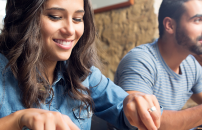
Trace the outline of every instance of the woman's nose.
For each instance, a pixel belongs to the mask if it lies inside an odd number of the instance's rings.
[[[72,21],[65,21],[63,26],[61,30],[62,33],[66,35],[71,36],[75,33],[74,25]]]

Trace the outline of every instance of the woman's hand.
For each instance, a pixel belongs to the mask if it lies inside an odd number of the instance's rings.
[[[79,130],[79,128],[73,123],[69,117],[58,112],[49,111],[41,109],[36,109],[32,108],[30,109],[26,109],[18,111],[14,114],[16,114],[18,119],[17,118],[19,129],[19,130],[23,130],[21,129],[25,126],[33,130]]]
[[[157,130],[160,126],[160,121],[161,113],[159,104],[155,96],[154,95],[150,95],[138,92],[131,94],[124,99],[123,106],[124,112],[127,118],[131,125],[138,127],[139,130]],[[149,111],[152,107],[156,107],[156,110],[149,112]]]

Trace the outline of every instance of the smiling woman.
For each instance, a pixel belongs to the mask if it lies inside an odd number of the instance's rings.
[[[82,0],[71,1],[63,2],[57,2],[53,0],[52,1],[48,1],[45,5],[43,13],[41,16],[41,33],[43,38],[44,48],[45,57],[44,61],[47,67],[51,69],[47,71],[48,75],[52,74],[57,63],[57,61],[63,61],[68,60],[72,51],[72,50],[79,40],[83,34],[84,32],[84,24],[83,20],[84,12],[84,4]],[[53,81],[53,77],[48,76],[50,77],[49,81],[52,85]]]
[[[84,30],[83,15],[84,17],[84,8],[83,1],[81,0],[80,1],[76,0],[78,1],[58,2],[52,1],[48,1],[45,5],[44,11],[42,16],[41,17],[41,27],[42,25],[41,31],[44,42],[44,47],[46,54],[46,61],[50,63],[54,63],[56,65],[57,61],[63,61],[69,59],[69,57],[74,47],[83,34]]]
[[[160,108],[156,98],[151,95],[129,95],[102,74],[95,66],[99,65],[94,41],[95,37],[95,29],[93,19],[93,14],[88,0],[8,0],[7,3],[3,29],[0,35],[0,128],[6,130],[28,128],[35,130],[75,130],[79,129],[86,130],[90,129],[93,111],[95,115],[109,122],[118,128],[123,129],[135,128],[134,126],[146,128],[145,127],[156,129],[159,127],[160,120]],[[150,115],[147,110],[154,106],[158,109]],[[138,118],[145,114],[149,119],[146,120]],[[139,100],[143,103],[138,104]],[[142,126],[143,123],[148,126]],[[137,110],[141,110],[138,114]]]

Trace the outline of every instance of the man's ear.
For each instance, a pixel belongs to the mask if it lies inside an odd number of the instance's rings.
[[[165,32],[170,33],[168,34],[173,34],[175,31],[175,23],[173,19],[169,17],[165,17],[163,21],[164,28]]]

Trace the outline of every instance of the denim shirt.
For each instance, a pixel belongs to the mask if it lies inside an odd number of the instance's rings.
[[[95,109],[94,112],[95,115],[109,122],[118,128],[123,130],[125,129],[134,128],[129,123],[123,112],[123,100],[128,94],[118,86],[111,81],[103,75],[101,73],[94,65],[91,69],[92,72],[82,83],[85,87],[89,88],[91,92],[91,96],[94,102]],[[84,109],[79,115],[79,107],[80,101],[76,101],[71,99],[68,95],[64,95],[65,84],[63,75],[59,71],[57,75],[57,80],[53,83],[52,87],[54,91],[54,96],[51,104],[41,104],[41,108],[47,110],[59,112],[62,114],[69,116],[72,121],[82,130],[90,130],[91,124],[91,119],[93,112],[86,113],[88,112]],[[5,67],[8,61],[4,55],[0,54],[0,118],[10,115],[10,114],[19,110],[25,109],[21,101],[21,91],[18,86],[18,82],[11,71],[9,67],[6,70]],[[47,102],[52,99],[50,95],[46,100]]]

